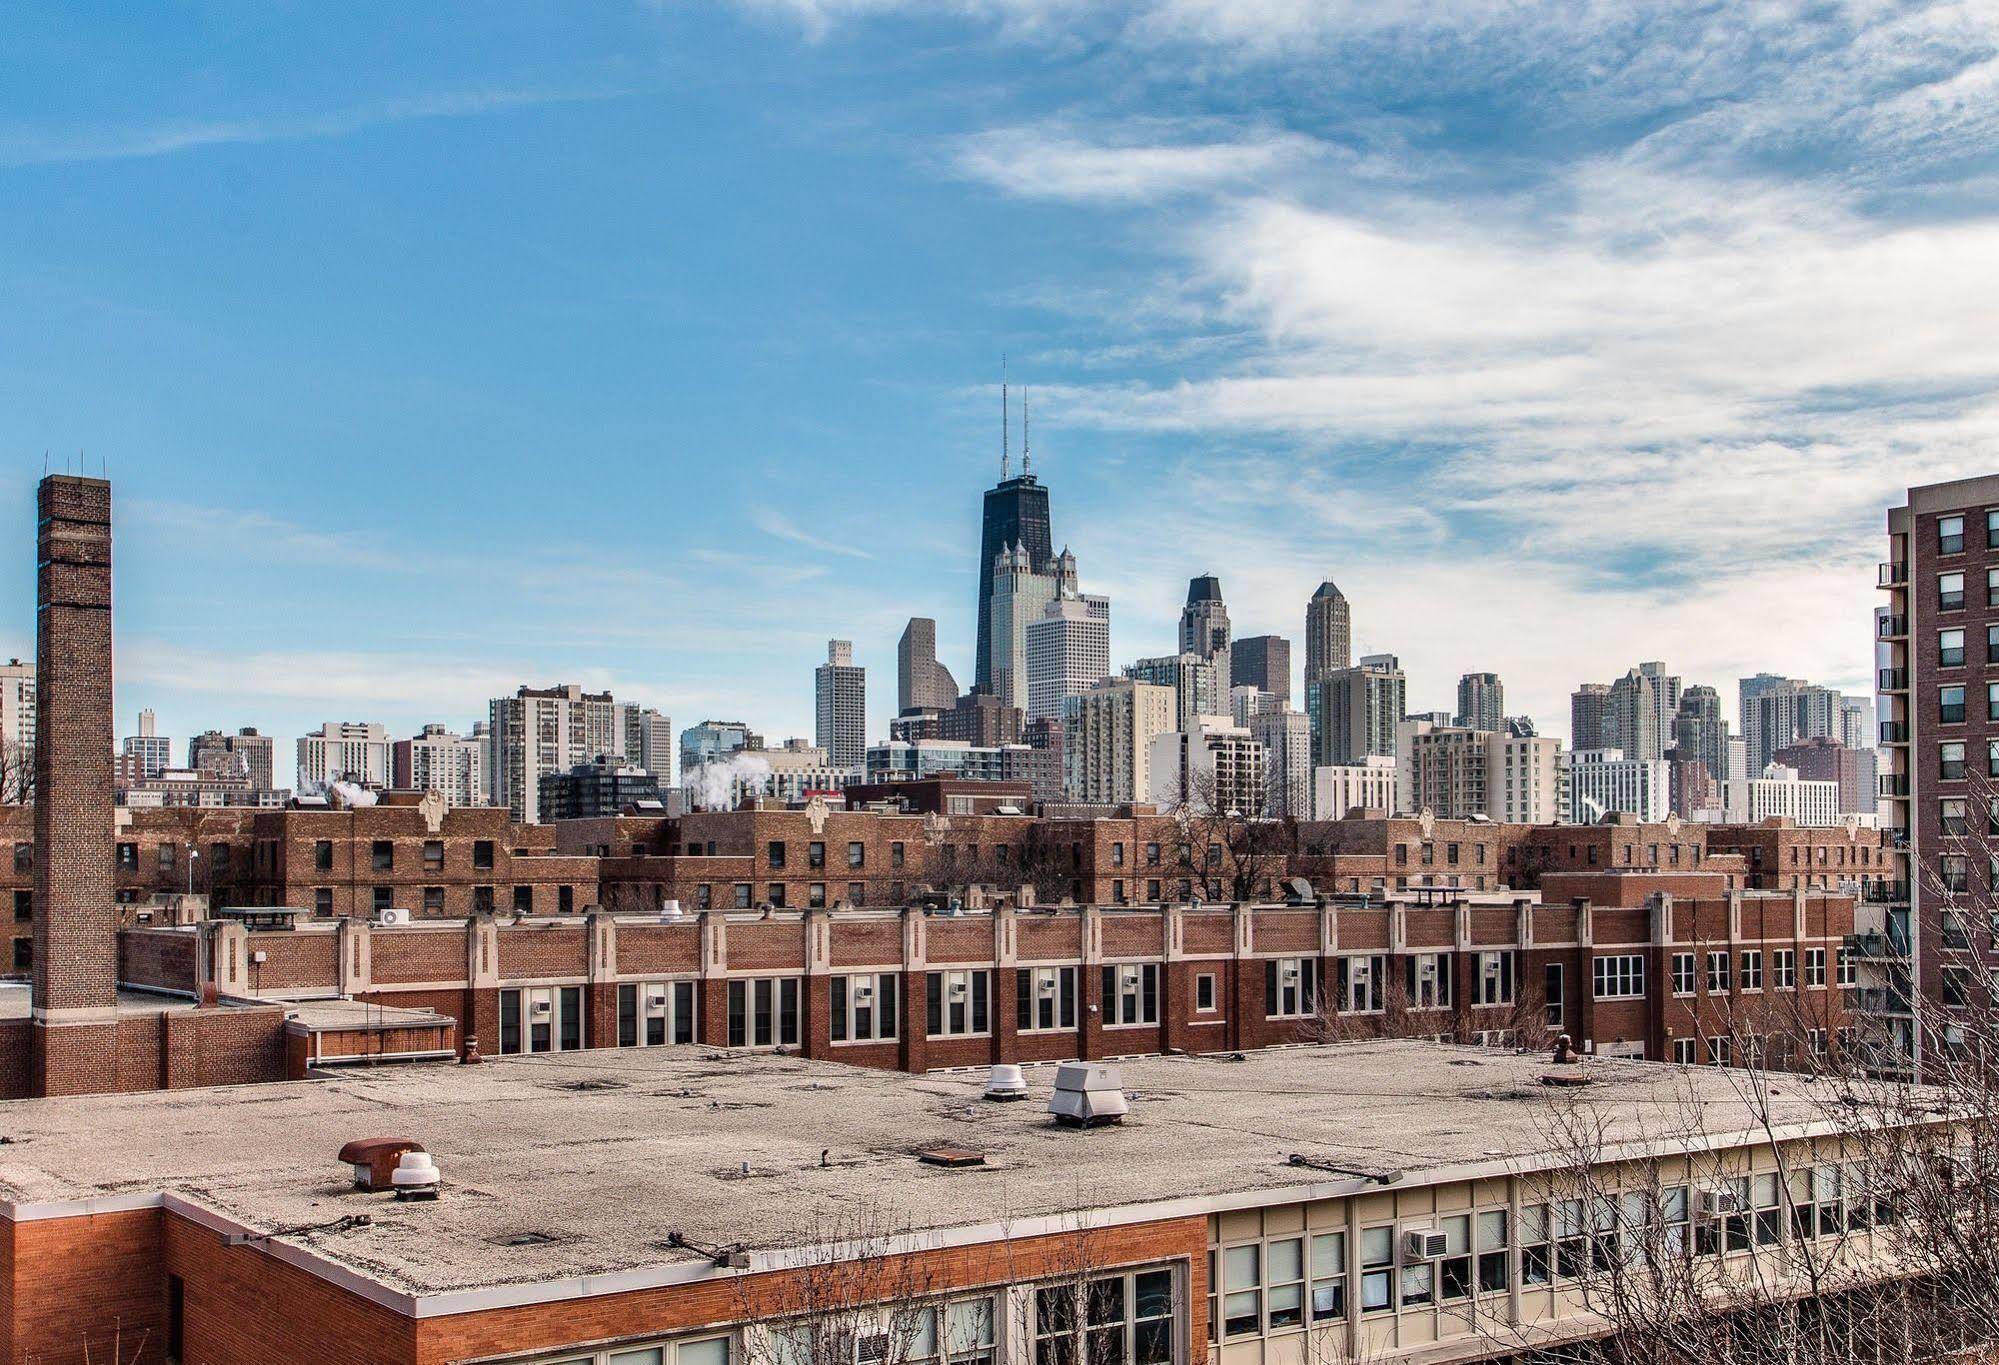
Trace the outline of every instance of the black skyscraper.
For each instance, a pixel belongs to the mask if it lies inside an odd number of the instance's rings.
[[[978,614],[974,690],[982,694],[991,692],[990,628],[994,561],[1000,552],[1018,543],[1025,546],[1029,558],[1037,570],[1054,557],[1048,491],[1031,473],[1004,480],[984,494],[978,597]]]

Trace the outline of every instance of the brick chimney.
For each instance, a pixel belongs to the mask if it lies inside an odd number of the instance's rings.
[[[33,1091],[40,1096],[116,1090],[116,973],[111,603],[111,497],[109,481],[57,474],[43,478],[38,491],[37,715],[32,1000]]]

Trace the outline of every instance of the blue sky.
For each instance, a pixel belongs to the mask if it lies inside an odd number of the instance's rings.
[[[1990,470],[1999,423],[1999,16],[1990,5],[1449,3],[1422,8],[1304,0],[772,0],[749,4],[66,6],[0,21],[0,517],[0,656],[32,648],[32,488],[44,458],[105,460],[118,488],[119,723],[151,704],[170,735],[251,723],[286,739],[331,718],[466,725],[518,682],[583,681],[695,719],[739,715],[778,735],[811,731],[811,670],[830,635],[854,638],[879,730],[893,709],[893,641],[909,614],[936,616],[945,661],[968,678],[978,494],[996,473],[998,357],[1032,393],[1036,459],[1088,589],[1112,595],[1115,658],[1165,652],[1188,575],[1219,572],[1240,633],[1300,633],[1304,599],[1328,575],[1353,598],[1358,645],[1404,656],[1413,707],[1447,706],[1460,671],[1500,671],[1514,708],[1565,731],[1568,688],[1653,656],[1718,687],[1765,668],[1862,688],[1884,509],[1908,483]]]

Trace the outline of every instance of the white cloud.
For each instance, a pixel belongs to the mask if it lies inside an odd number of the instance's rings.
[[[752,510],[750,520],[753,526],[767,534],[818,552],[868,560],[872,555],[855,545],[837,541],[811,533],[799,527],[785,514],[767,507],[759,507]]]
[[[1159,141],[1158,137],[1178,130],[1148,124],[1118,129],[1116,140],[1086,140],[1049,125],[995,129],[967,136],[958,142],[954,163],[959,173],[1023,198],[1133,203],[1259,181],[1324,153],[1327,149],[1301,135],[1267,130],[1212,140]]]

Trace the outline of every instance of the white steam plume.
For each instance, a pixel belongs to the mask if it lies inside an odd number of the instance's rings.
[[[724,811],[733,809],[739,799],[750,799],[764,793],[770,781],[771,768],[767,760],[758,754],[738,751],[724,758],[711,761],[696,768],[686,782],[700,807],[709,811]]]

